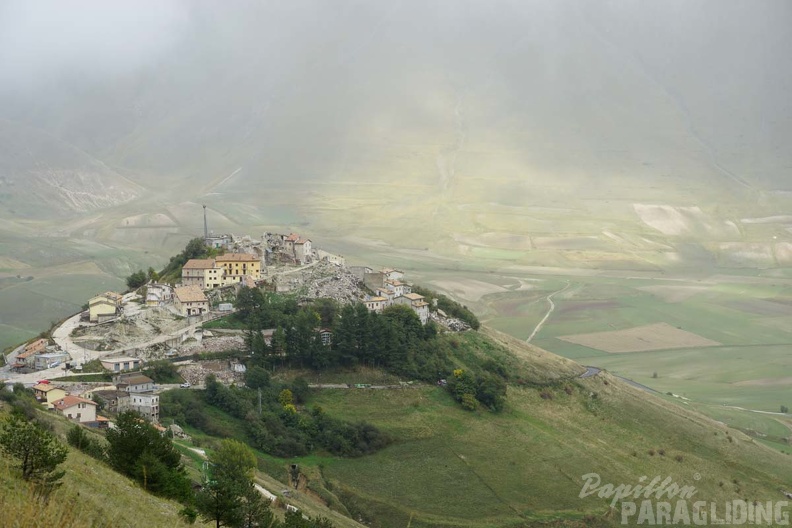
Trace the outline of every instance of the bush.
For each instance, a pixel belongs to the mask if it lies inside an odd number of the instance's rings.
[[[94,458],[99,460],[106,461],[105,450],[99,441],[87,434],[83,427],[75,424],[67,433],[67,443]]]
[[[464,409],[472,411],[477,409],[478,403],[475,397],[472,394],[466,393],[461,396],[460,401]]]
[[[135,290],[146,284],[148,280],[146,273],[142,270],[138,270],[126,278],[126,284],[129,290]]]
[[[147,363],[146,368],[141,372],[157,383],[168,383],[172,384],[182,382],[183,380],[176,367],[173,363],[167,360],[158,360]]]

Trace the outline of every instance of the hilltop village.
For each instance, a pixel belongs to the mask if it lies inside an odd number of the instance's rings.
[[[241,288],[256,288],[293,297],[302,303],[317,299],[332,299],[340,305],[360,303],[370,311],[380,313],[392,305],[403,305],[413,310],[423,326],[432,320],[447,331],[463,331],[470,327],[462,320],[449,316],[436,306],[437,301],[414,292],[401,269],[385,268],[378,271],[365,266],[347,266],[344,258],[313,246],[312,241],[296,233],[285,234],[265,233],[258,240],[249,236],[207,235],[202,241],[213,257],[186,259],[175,280],[162,280],[154,274],[147,277],[144,284],[126,293],[103,292],[87,300],[86,309],[53,328],[50,334],[19,346],[5,357],[6,365],[0,373],[7,383],[22,382],[33,387],[36,396],[48,408],[78,422],[104,428],[109,420],[97,413],[97,400],[111,413],[129,409],[137,411],[156,425],[159,421],[159,392],[174,386],[159,385],[141,372],[148,362],[167,360],[176,365],[184,387],[202,384],[206,374],[214,374],[220,382],[229,383],[242,379],[246,367],[237,360],[196,361],[197,356],[244,349],[244,330],[215,328],[206,330],[203,325],[236,312],[235,301]],[[81,376],[98,370],[112,375],[112,382],[69,382],[69,376]],[[327,347],[333,341],[330,328],[317,328],[318,339]],[[265,329],[261,332],[268,345],[276,329]]]

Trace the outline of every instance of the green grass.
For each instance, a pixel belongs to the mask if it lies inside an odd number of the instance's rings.
[[[62,486],[56,490],[47,505],[36,501],[31,492],[10,466],[7,458],[0,456],[0,517],[0,525],[11,527],[55,526],[62,528],[82,528],[87,526],[112,528],[148,526],[177,527],[189,526],[177,515],[183,506],[175,502],[162,499],[147,493],[127,478],[115,472],[105,465],[74,449],[70,449],[68,457],[61,467],[66,471]],[[72,425],[59,418],[49,417],[57,434],[62,436]],[[195,526],[210,526],[200,522]]]
[[[54,381],[63,381],[76,382],[80,381],[87,382],[108,382],[112,381],[112,375],[108,372],[103,373],[93,374],[84,374],[70,375],[51,379]]]
[[[696,485],[703,500],[734,496],[718,487],[719,480],[751,479],[749,496],[774,498],[773,482],[792,474],[792,462],[775,457],[736,431],[731,433],[737,443],[728,441],[724,429],[662,400],[643,401],[630,390],[597,378],[571,385],[571,396],[559,388],[552,389],[553,400],[543,400],[535,389],[510,389],[508,407],[502,414],[468,413],[459,408],[441,388],[430,388],[392,392],[323,391],[313,400],[331,413],[352,420],[367,420],[397,436],[402,441],[372,456],[352,460],[335,459],[323,462],[323,476],[356,497],[359,506],[368,509],[377,526],[404,526],[412,515],[413,527],[460,523],[469,526],[501,526],[533,519],[555,518],[573,522],[584,515],[605,513],[600,500],[578,499],[583,473],[598,472],[605,482],[630,482],[645,474],[672,475],[678,482]],[[665,449],[665,456],[648,456],[649,449]],[[593,405],[588,394],[593,389],[601,395]],[[696,471],[707,476],[700,483],[692,479]],[[732,461],[725,468],[722,460]]]

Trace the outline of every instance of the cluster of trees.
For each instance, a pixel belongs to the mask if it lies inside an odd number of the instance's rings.
[[[247,446],[235,440],[223,440],[218,448],[209,455],[209,468],[204,486],[196,495],[195,508],[206,521],[214,522],[216,526],[250,528],[332,528],[332,523],[325,518],[304,518],[300,512],[287,512],[283,522],[277,520],[270,508],[270,502],[264,498],[256,488],[253,475],[257,459]]]
[[[302,456],[320,448],[339,456],[360,456],[377,451],[390,443],[390,438],[371,424],[363,423],[349,423],[329,417],[319,407],[306,412],[297,412],[296,405],[305,404],[308,393],[307,383],[303,380],[295,381],[288,387],[271,383],[267,374],[261,367],[252,366],[246,374],[247,387],[234,386],[228,387],[221,384],[211,375],[206,378],[206,391],[170,391],[161,396],[161,410],[163,414],[215,436],[231,436],[234,432],[207,418],[207,405],[217,407],[236,419],[236,423],[245,433],[250,444],[272,455],[281,457]],[[259,392],[261,396],[259,407]]]
[[[247,326],[246,344],[255,364],[268,367],[275,365],[321,370],[334,367],[354,367],[360,365],[383,368],[397,374],[416,379],[432,379],[446,370],[449,374],[453,366],[450,358],[432,345],[438,329],[432,324],[423,325],[413,310],[406,306],[391,306],[380,314],[368,311],[361,303],[340,307],[331,299],[320,299],[309,305],[299,306],[294,299],[249,288],[242,288],[237,299],[237,312],[234,316]],[[320,328],[331,329],[332,341],[329,346],[322,343],[319,332]],[[266,344],[260,330],[275,328],[270,344]]]
[[[84,428],[78,425],[74,425],[67,433],[67,440],[68,444],[96,459],[106,462],[106,455],[104,443],[86,432]]]
[[[151,493],[176,500],[186,504],[191,504],[194,498],[190,481],[181,462],[181,455],[175,448],[170,439],[163,435],[138,413],[133,411],[126,411],[119,414],[114,428],[107,430],[105,443],[78,425],[73,426],[67,433],[67,443],[90,456],[107,464],[116,471],[129,477]]]
[[[149,267],[148,271],[138,270],[126,278],[126,285],[129,290],[135,290],[145,285],[148,281],[152,280],[157,281],[160,275],[151,267]]]
[[[468,409],[478,408],[479,404],[494,411],[502,410],[505,401],[508,373],[491,361],[482,361],[480,365],[467,365],[463,379],[452,378],[452,373],[460,364],[454,353],[455,340],[439,333],[433,322],[423,326],[412,308],[400,305],[392,306],[379,313],[371,312],[361,303],[341,306],[329,299],[321,299],[300,307],[295,299],[244,287],[237,298],[237,312],[233,317],[246,326],[246,345],[251,355],[251,364],[269,368],[276,365],[321,370],[334,367],[353,368],[359,365],[381,368],[404,377],[432,382],[445,378],[450,378],[449,389],[452,395]],[[440,295],[450,313],[467,321],[472,326],[478,327],[478,321],[467,309]],[[321,343],[319,328],[328,328],[333,332],[331,345]],[[261,329],[276,328],[269,344],[265,342]],[[439,294],[426,291],[435,297]]]
[[[235,440],[222,440],[220,446],[209,457],[209,471],[203,488],[196,494],[195,509],[208,521],[213,521],[219,526],[270,527],[276,522],[268,503],[255,487],[253,477],[256,461],[255,456],[245,445]]]
[[[181,461],[181,455],[175,448],[170,440],[134,411],[126,411],[119,414],[114,427],[108,430],[106,434],[107,443],[106,452],[107,460],[112,468],[136,481],[145,489],[155,494],[185,502],[192,500],[191,485]]]
[[[506,384],[503,378],[486,372],[480,372],[476,374],[457,368],[448,382],[448,388],[453,397],[466,409],[475,410],[480,404],[494,411],[502,411],[506,398]]]
[[[142,373],[152,379],[155,383],[166,384],[180,383],[184,381],[173,362],[166,360],[157,360],[146,363]]]

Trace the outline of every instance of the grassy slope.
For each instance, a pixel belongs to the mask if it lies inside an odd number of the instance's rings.
[[[93,459],[74,449],[70,449],[68,458],[62,467],[66,470],[62,485],[53,495],[46,506],[35,501],[26,485],[14,475],[7,459],[0,456],[0,521],[0,525],[7,527],[40,527],[81,528],[89,526],[114,528],[147,526],[166,527],[189,526],[179,518],[178,511],[183,507],[175,502],[162,499],[148,494],[128,479]],[[53,420],[56,432],[63,434],[69,425],[60,420]],[[204,526],[199,522],[196,526]]]
[[[608,511],[601,498],[578,499],[584,473],[597,472],[606,483],[634,483],[642,475],[672,476],[679,485],[695,485],[699,500],[758,499],[781,499],[777,489],[792,476],[792,462],[788,457],[697,413],[629,387],[605,373],[596,378],[556,382],[548,389],[553,399],[543,399],[536,388],[510,387],[508,408],[501,414],[464,412],[441,388],[429,387],[399,391],[322,391],[312,400],[332,414],[348,419],[369,421],[399,437],[399,442],[374,455],[357,459],[310,457],[299,462],[317,479],[312,485],[328,489],[344,499],[347,509],[380,526],[504,526],[557,518],[572,526],[586,515],[602,516]],[[538,351],[532,356],[521,355],[539,377],[552,378],[559,361],[556,356]],[[664,450],[665,456],[648,452]]]

